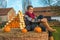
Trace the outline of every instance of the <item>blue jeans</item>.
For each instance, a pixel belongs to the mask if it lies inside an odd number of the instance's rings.
[[[38,25],[41,29],[42,27],[42,31],[46,31],[46,29],[43,25],[39,25],[36,23],[33,24],[25,26],[27,27],[25,28],[29,31],[35,30],[33,29]]]

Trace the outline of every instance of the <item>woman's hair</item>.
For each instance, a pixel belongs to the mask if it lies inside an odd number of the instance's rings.
[[[27,7],[27,11],[30,7],[34,8],[32,7],[34,6],[30,5],[28,6]]]

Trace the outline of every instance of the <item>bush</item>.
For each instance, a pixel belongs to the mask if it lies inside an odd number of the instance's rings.
[[[0,28],[3,28],[4,26],[4,24],[5,26],[7,22],[3,22],[0,24]]]

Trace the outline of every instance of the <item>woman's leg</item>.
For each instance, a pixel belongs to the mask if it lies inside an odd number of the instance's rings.
[[[25,28],[29,31],[31,31],[31,25],[27,25]]]
[[[54,40],[54,38],[52,34],[52,32],[48,31],[49,35],[49,40]]]
[[[51,28],[48,23],[46,17],[45,19],[43,15],[40,15],[36,18],[42,20],[39,22],[42,22],[45,27],[50,31],[56,31],[56,30]]]
[[[49,37],[49,40],[54,40],[53,35],[51,31],[48,31],[49,36],[48,34]],[[38,25],[43,29],[41,30],[45,32],[46,31],[46,27],[42,24]]]
[[[46,27],[42,24],[39,24],[39,26],[42,30],[43,31],[45,32],[46,31]]]
[[[49,25],[47,21],[47,19],[43,19],[42,21],[42,25],[43,23],[48,30],[49,30],[48,34],[49,32],[49,40],[54,40],[53,35],[52,37],[52,32],[50,31],[57,31],[53,29],[49,26]]]
[[[49,36],[48,34],[49,37],[49,40],[54,40],[52,32],[48,31]],[[45,32],[46,31],[46,27],[42,24],[38,25],[43,29],[41,30]]]
[[[35,22],[34,23],[30,23],[32,24],[26,26],[25,28],[29,31],[33,31],[34,29],[38,24]]]
[[[54,40],[54,37],[52,36],[48,38],[50,39],[48,40]]]
[[[44,19],[41,19],[42,24],[50,31],[56,31],[56,30],[50,27],[48,23],[46,18],[42,18]]]
[[[34,28],[37,27],[38,24],[36,23],[32,23],[31,28],[32,30],[36,29]]]
[[[32,26],[32,30],[33,30],[38,33],[42,32],[41,31],[41,29],[38,25],[38,23],[33,23]]]

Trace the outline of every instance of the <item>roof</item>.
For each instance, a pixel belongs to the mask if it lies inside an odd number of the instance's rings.
[[[43,10],[44,11],[54,9],[52,10],[56,10],[60,9],[60,6],[54,6],[50,7],[36,7],[35,6],[34,11],[42,11]]]
[[[51,7],[35,7],[34,9],[34,13],[36,13],[36,15],[40,15],[49,16],[60,16],[60,12],[59,9],[60,11],[60,6],[53,6]]]
[[[0,16],[7,15],[8,12],[12,9],[14,8],[0,8]]]

